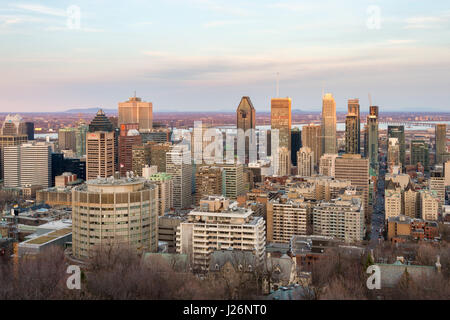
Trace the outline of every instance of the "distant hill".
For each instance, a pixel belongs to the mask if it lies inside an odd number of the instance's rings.
[[[100,108],[82,108],[78,109],[70,109],[65,111],[65,113],[97,113]],[[116,113],[119,111],[116,109],[103,109],[103,111],[107,114]]]

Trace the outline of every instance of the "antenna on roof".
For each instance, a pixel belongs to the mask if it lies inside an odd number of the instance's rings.
[[[325,84],[323,80],[322,83],[322,99],[324,97],[325,89],[324,90]]]
[[[134,91],[134,98],[136,98],[136,91]]]
[[[372,102],[371,95],[369,92],[368,95],[370,105],[368,106],[372,106]]]

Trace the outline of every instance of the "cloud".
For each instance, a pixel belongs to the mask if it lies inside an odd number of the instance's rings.
[[[211,28],[224,26],[231,25],[242,24],[243,22],[244,21],[226,20],[219,20],[215,21],[211,21],[204,24],[203,27],[207,28]]]
[[[46,6],[35,4],[13,4],[12,7],[23,10],[41,14],[55,16],[61,17],[65,17],[68,15],[67,14],[66,10],[59,9],[57,8],[53,8]]]
[[[409,39],[389,39],[391,40],[387,40],[385,44],[392,45],[401,45],[415,43],[416,41],[417,40]]]
[[[441,15],[435,16],[418,16],[412,17],[405,19],[405,24],[404,29],[424,29],[437,28],[450,21],[450,14],[446,13]]]

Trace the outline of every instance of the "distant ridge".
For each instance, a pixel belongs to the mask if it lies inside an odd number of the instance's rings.
[[[97,113],[97,112],[100,108],[107,114],[116,113],[119,111],[116,109],[106,109],[99,107],[95,107],[97,108],[86,108],[74,109],[70,109],[63,112],[66,113]]]

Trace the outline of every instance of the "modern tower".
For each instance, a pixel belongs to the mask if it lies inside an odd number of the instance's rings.
[[[189,150],[182,145],[173,145],[167,153],[166,160],[166,172],[172,176],[173,180],[173,206],[177,209],[181,209],[190,208],[192,205],[192,171],[191,154]]]
[[[447,152],[446,146],[447,140],[446,133],[447,127],[446,129],[446,124],[436,124],[435,129],[435,154],[436,164],[438,164],[442,165],[446,159],[444,159]]]
[[[328,153],[329,154],[333,154],[337,153],[336,136],[336,104],[334,99],[331,93],[328,93],[323,96],[322,123],[321,127],[322,131],[322,154]]]
[[[361,149],[361,141],[360,134],[361,130],[360,126],[361,122],[360,113],[360,108],[359,99],[349,99],[348,102],[348,114],[356,116],[356,127],[354,135],[356,138],[355,148],[354,152],[350,152],[352,153],[359,154]]]
[[[130,123],[139,123],[139,131],[143,133],[148,132],[152,129],[153,125],[153,107],[152,103],[147,102],[140,100],[142,99],[135,96],[125,102],[119,103],[119,114],[118,125]]]
[[[114,131],[113,125],[105,115],[105,113],[100,109],[95,117],[91,122],[89,126],[89,131],[86,138],[86,150],[87,158],[86,160],[87,180],[96,179],[99,177],[106,178],[114,175],[115,171],[115,161],[116,135]]]
[[[346,117],[345,128],[345,149],[346,153],[353,154],[359,154],[358,141],[359,137],[358,130],[358,118],[356,114],[349,113]]]
[[[388,139],[391,138],[397,138],[399,142],[400,150],[400,161],[404,167],[406,165],[405,161],[406,157],[405,133],[405,131],[404,126],[388,126]]]
[[[301,141],[303,147],[309,147],[314,153],[315,161],[315,165],[319,167],[320,158],[322,155],[322,130],[320,125],[309,124],[302,127],[302,131],[301,135],[302,137]]]
[[[133,167],[133,146],[137,146],[141,145],[142,141],[138,129],[138,124],[122,124],[120,128],[119,143],[119,170],[121,176],[126,176],[126,172],[132,171]]]

